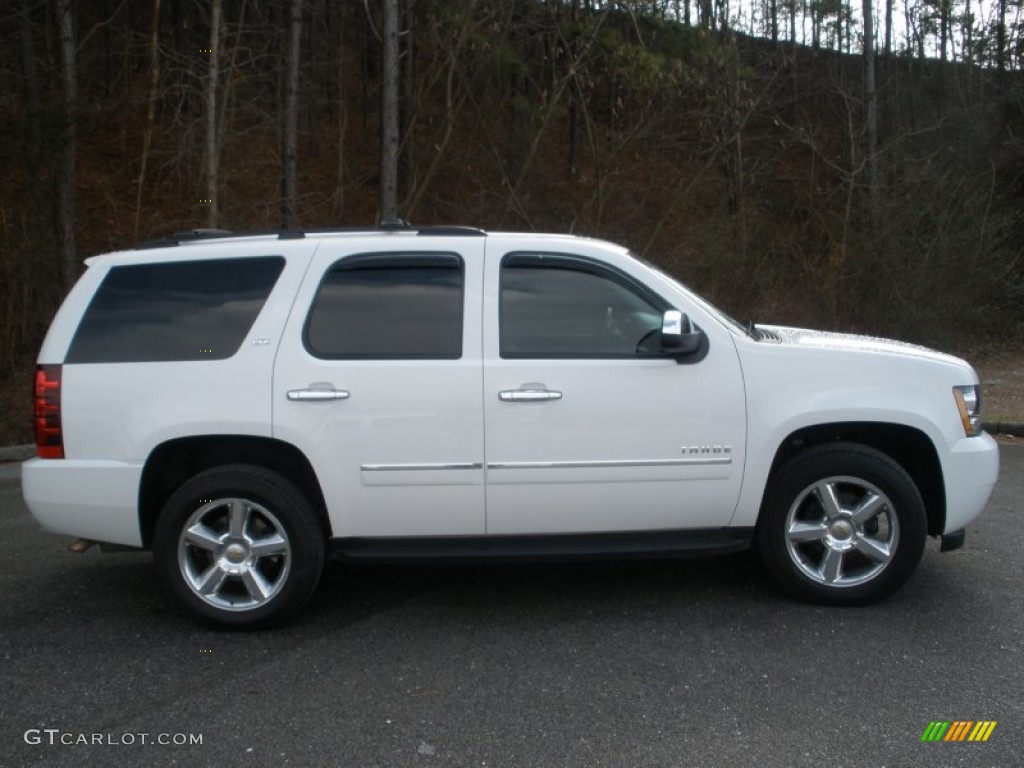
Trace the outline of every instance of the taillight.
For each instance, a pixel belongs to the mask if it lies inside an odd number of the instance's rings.
[[[34,424],[37,455],[41,458],[64,459],[64,451],[61,418],[61,365],[38,365],[36,370],[34,392]]]

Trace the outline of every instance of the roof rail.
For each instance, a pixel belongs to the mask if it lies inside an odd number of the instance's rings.
[[[486,236],[486,231],[478,228],[463,226],[440,225],[438,226],[429,226],[418,228],[417,234],[421,236]]]
[[[486,231],[476,228],[463,226],[441,225],[433,225],[421,226],[413,225],[401,218],[389,218],[380,220],[378,228],[385,231],[409,231],[421,236],[486,236]]]
[[[136,246],[135,250],[141,250],[176,246],[183,243],[205,240],[244,236],[275,236],[280,240],[302,239],[316,234],[364,233],[368,234],[382,231],[414,233],[419,236],[487,236],[483,229],[465,226],[442,225],[417,227],[401,219],[385,219],[376,227],[338,227],[283,229],[269,232],[237,232],[230,230],[211,228],[195,228],[176,232],[169,237],[147,241]]]
[[[171,237],[147,241],[137,245],[136,250],[178,246],[181,242],[228,237],[236,234],[229,230],[213,228],[193,228],[193,229],[175,232]]]
[[[223,237],[235,234],[230,230],[216,228],[193,228],[193,229],[181,231],[174,233],[173,237],[178,240],[199,239],[204,239],[216,237]]]

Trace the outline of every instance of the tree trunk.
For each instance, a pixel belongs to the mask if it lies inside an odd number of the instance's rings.
[[[998,13],[996,41],[997,70],[1003,73],[1006,69],[1006,30],[1007,0],[999,0],[998,7]]]
[[[304,31],[305,35],[304,53],[306,60],[304,77],[300,78],[304,84],[307,96],[302,112],[307,156],[315,159],[319,158],[320,148],[320,138],[317,119],[317,109],[320,98],[319,69],[317,62],[318,41],[317,36],[322,22],[326,24],[326,19],[321,18],[317,6],[314,1],[307,9],[311,22]]]
[[[21,57],[25,86],[24,98],[26,107],[25,140],[33,155],[39,150],[42,139],[42,127],[41,123],[42,109],[42,86],[36,61],[35,48],[30,13],[29,0],[21,0],[18,18]]]
[[[963,18],[963,31],[965,36],[964,43],[965,50],[964,59],[969,66],[974,65],[974,56],[972,32],[973,24],[973,19],[971,9],[971,0],[965,0],[965,12]]]
[[[714,28],[712,4],[712,0],[698,0],[699,18],[700,25],[705,29]]]
[[[397,219],[397,186],[399,143],[398,106],[399,92],[398,0],[383,0],[383,38],[382,93],[379,208],[381,220]]]
[[[940,59],[944,64],[947,60],[947,50],[949,37],[950,21],[950,0],[939,0],[940,30]]]
[[[284,229],[294,229],[299,226],[298,213],[297,173],[299,77],[301,57],[302,11],[302,0],[291,0],[289,7],[288,40],[288,50],[286,66],[285,98],[282,139],[282,174],[281,224]]]
[[[877,163],[877,104],[874,45],[874,26],[872,0],[863,0],[864,55],[864,73],[866,112],[866,122],[865,131],[869,195],[872,223],[877,217],[878,172]]]
[[[336,27],[334,48],[336,85],[336,126],[337,136],[336,143],[337,161],[333,211],[338,224],[342,222],[345,206],[345,198],[344,189],[346,181],[345,164],[345,155],[347,120],[348,116],[344,78],[345,74],[344,41],[345,19],[341,6],[335,6],[336,10],[335,23]]]
[[[894,0],[886,0],[885,24],[886,28],[884,46],[885,57],[888,61],[891,55],[892,39],[892,21]]]
[[[567,170],[570,177],[576,178],[579,173],[579,101],[581,97],[578,78],[574,74],[574,83],[568,90],[568,139]],[[568,65],[571,71],[575,72],[579,53],[579,37],[573,33],[569,36],[568,49]],[[579,0],[572,0],[570,7],[570,17],[573,29],[577,29],[579,9]]]
[[[134,237],[138,238],[142,204],[142,197],[145,184],[149,154],[155,122],[156,108],[159,92],[159,21],[161,0],[153,0],[150,35],[149,88],[145,122],[143,132],[143,148],[136,197],[136,206],[134,228]]]
[[[912,53],[914,49],[914,39],[912,35],[913,18],[909,6],[909,0],[903,0],[904,31],[906,54],[908,57],[912,57]]]
[[[218,107],[220,30],[222,21],[222,0],[212,0],[209,45],[209,63],[206,96],[206,195],[205,203],[208,207],[207,220],[207,227],[215,228],[219,226],[219,154]]]
[[[399,106],[399,176],[403,179],[407,188],[403,196],[406,201],[416,192],[418,169],[416,147],[409,127],[415,123],[417,108],[414,86],[415,82],[416,52],[413,31],[415,27],[414,12],[415,0],[402,0],[399,9],[399,29],[404,31],[401,36],[404,40],[404,45],[400,47],[399,58],[400,67],[399,72],[400,93]]]
[[[845,30],[845,37],[846,53],[849,55],[852,51],[852,7],[843,4],[843,11]]]
[[[60,57],[63,91],[63,121],[61,165],[57,180],[57,224],[61,258],[61,268],[64,284],[69,289],[75,282],[78,270],[75,228],[75,198],[78,88],[77,83],[75,21],[73,10],[73,0],[56,0],[55,8],[60,35]]]

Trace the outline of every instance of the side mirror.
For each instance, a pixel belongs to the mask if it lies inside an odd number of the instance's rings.
[[[702,333],[698,330],[694,330],[687,316],[679,310],[668,310],[664,312],[661,333],[661,347],[674,356],[688,355],[697,351],[701,345]]]

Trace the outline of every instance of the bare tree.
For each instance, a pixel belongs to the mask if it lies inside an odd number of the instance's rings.
[[[961,30],[963,37],[963,41],[964,59],[968,65],[974,65],[974,46],[972,37],[974,22],[974,17],[971,8],[971,0],[965,0],[965,8],[963,16],[961,18]]]
[[[998,16],[996,26],[996,44],[997,68],[1000,73],[1006,71],[1006,59],[1007,27],[1006,23],[1007,13],[1007,0],[998,0]]]
[[[445,40],[445,44],[435,46],[444,51],[447,60],[442,68],[439,62],[434,63],[433,70],[435,77],[444,76],[444,113],[441,130],[433,146],[434,151],[425,171],[416,175],[416,183],[405,208],[406,217],[412,218],[430,187],[431,183],[446,157],[453,134],[465,104],[472,94],[471,88],[463,86],[456,99],[456,80],[465,64],[461,58],[470,38],[479,32],[479,24],[467,22],[449,29],[447,25],[434,25],[430,31]],[[416,123],[411,123],[408,129],[411,134]],[[470,6],[475,8],[476,0],[472,0]],[[426,78],[425,86],[432,84]]]
[[[716,28],[715,18],[713,10],[712,0],[697,0],[698,4],[698,13],[700,24],[703,28]]]
[[[877,139],[877,98],[876,87],[873,0],[863,0],[864,62],[864,80],[866,111],[866,155],[871,213],[873,222],[877,217],[878,177]]]
[[[950,20],[952,3],[951,0],[938,0],[937,4],[939,16],[940,36],[940,55],[942,63],[948,60],[947,50],[950,36]]]
[[[282,142],[283,168],[281,210],[282,226],[289,229],[298,227],[297,159],[298,133],[299,72],[301,59],[302,11],[302,0],[291,0],[290,4],[287,66],[286,70],[285,101]]]
[[[160,62],[159,47],[159,21],[161,0],[153,0],[150,35],[149,87],[145,123],[143,133],[143,148],[136,195],[136,206],[134,228],[134,236],[138,237],[142,205],[142,198],[146,177],[151,144],[156,118],[156,107],[159,95]]]
[[[506,213],[510,213],[520,207],[520,189],[526,180],[532,164],[542,144],[547,128],[557,112],[556,108],[562,101],[567,91],[577,83],[579,72],[583,69],[592,49],[600,37],[601,30],[613,7],[609,4],[596,18],[578,48],[569,49],[563,48],[571,57],[567,63],[568,70],[564,75],[553,72],[553,79],[547,101],[543,106],[541,120],[528,149],[522,158],[519,170],[514,181],[509,184]],[[559,24],[558,16],[552,17],[559,39],[564,42],[565,36]]]
[[[57,179],[57,221],[64,283],[70,289],[77,277],[77,251],[75,231],[75,188],[76,170],[78,87],[77,81],[75,20],[72,0],[54,0],[60,34],[60,56],[63,91],[63,134],[61,164]]]
[[[885,29],[884,52],[885,58],[888,60],[891,54],[893,31],[893,12],[894,0],[885,0]]]
[[[345,23],[342,6],[333,3],[328,7],[334,9],[334,32],[336,36],[333,53],[335,64],[337,123],[336,127],[337,135],[336,143],[337,159],[334,199],[334,217],[340,221],[345,209],[345,185],[347,181],[345,169],[345,155],[348,114],[345,85],[345,41],[344,37]]]
[[[398,219],[397,202],[397,184],[399,153],[399,63],[398,28],[399,13],[398,0],[383,0],[383,43],[382,88],[379,213],[382,220]]]
[[[212,0],[209,45],[209,64],[206,94],[206,191],[208,208],[207,223],[208,227],[217,227],[219,223],[219,161],[220,147],[218,127],[218,91],[220,74],[219,69],[220,35],[222,20],[222,0]]]
[[[33,30],[30,16],[32,9],[28,0],[21,0],[18,18],[21,65],[25,83],[26,125],[25,140],[33,152],[38,150],[42,139],[41,133],[42,103],[42,86],[36,59]]]

